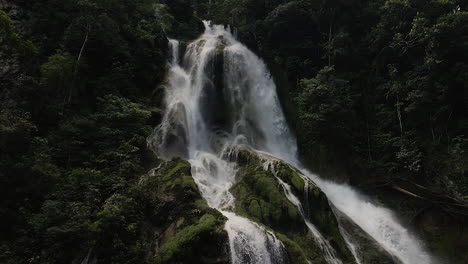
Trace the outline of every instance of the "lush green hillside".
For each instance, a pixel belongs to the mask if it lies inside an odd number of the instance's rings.
[[[0,2],[0,221],[0,263],[79,263],[87,257],[99,259],[99,263],[192,262],[226,263],[225,233],[220,232],[224,219],[219,213],[209,209],[198,193],[184,161],[163,162],[163,173],[152,176],[146,172],[161,163],[146,148],[146,138],[160,119],[167,59],[167,36],[185,40],[196,38],[204,30],[200,18],[232,26],[240,40],[265,59],[275,79],[288,120],[297,134],[301,157],[310,167],[326,176],[358,186],[395,209],[429,241],[431,249],[455,263],[468,262],[468,256],[460,257],[468,241],[468,174],[468,4],[461,0],[375,0],[371,1],[339,0],[85,0],[5,0]],[[242,214],[256,219],[246,204]],[[199,249],[199,241],[211,241]],[[165,242],[155,246],[155,240]]]
[[[162,94],[160,87],[166,75],[167,33],[187,38],[197,37],[203,28],[200,21],[194,18],[191,7],[182,1],[122,0],[101,1],[83,0],[44,0],[40,1],[2,1],[0,15],[0,202],[1,235],[0,242],[0,263],[81,263],[88,253],[102,263],[139,263],[152,258],[150,252],[154,249],[153,228],[165,226],[168,213],[161,211],[167,201],[156,201],[145,196],[145,186],[137,186],[138,179],[157,163],[146,147],[146,138],[158,121]],[[181,227],[193,224],[186,221]]]

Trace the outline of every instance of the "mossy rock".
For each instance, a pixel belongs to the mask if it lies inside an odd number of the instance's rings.
[[[223,229],[226,218],[218,211],[209,207],[201,195],[196,184],[191,175],[191,164],[181,159],[175,159],[170,161],[164,161],[155,169],[141,178],[138,186],[143,199],[147,204],[147,214],[149,218],[148,232],[154,233],[156,244],[154,245],[153,254],[150,258],[151,262],[160,263],[229,263],[229,249],[227,233]]]
[[[237,173],[237,183],[232,187],[231,191],[236,198],[236,212],[241,215],[247,216],[255,219],[255,221],[260,222],[277,230],[286,231],[292,229],[303,230],[303,222],[300,213],[297,209],[286,197],[280,185],[273,176],[254,165],[246,166],[240,167]]]
[[[174,236],[168,241],[162,245],[156,259],[156,263],[227,263],[229,259],[226,249],[227,248],[221,244],[226,244],[225,238],[221,231],[224,225],[225,219],[209,214],[204,214],[198,221],[198,222],[183,228],[176,232]],[[220,245],[225,254],[219,256]]]
[[[165,161],[160,164],[158,168],[152,170],[149,174],[145,175],[140,179],[139,186],[143,196],[148,200],[155,203],[162,202],[169,202],[177,200],[183,201],[189,199],[200,197],[197,186],[191,176],[191,167],[188,162],[180,159],[175,159],[171,161]]]
[[[315,183],[305,177],[297,170],[282,162],[280,162],[274,165],[277,176],[290,185],[293,193],[298,197],[302,204],[306,217],[316,226],[337,252],[340,255],[344,256],[349,255],[349,250],[342,236],[339,228],[339,224],[335,215],[326,196]]]
[[[324,254],[305,224],[302,214],[294,204],[289,201],[281,184],[277,178],[291,186],[291,191],[303,204],[305,211],[311,212],[309,218],[322,234],[332,245],[340,259],[345,263],[354,263],[353,257],[340,233],[339,226],[326,197],[314,183],[308,180],[306,189],[306,178],[296,169],[281,161],[268,156],[262,156],[245,147],[235,147],[226,152],[226,157],[239,165],[236,177],[237,183],[230,189],[236,199],[236,212],[262,224],[275,231],[286,247],[290,258],[295,263],[304,263],[304,257],[314,263],[325,263]]]
[[[275,234],[281,241],[286,248],[287,248],[289,257],[290,257],[291,263],[304,264],[308,264],[308,258],[302,247],[300,246],[295,242],[284,235],[279,233]]]

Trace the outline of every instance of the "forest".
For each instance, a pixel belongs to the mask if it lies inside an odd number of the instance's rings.
[[[236,38],[263,60],[271,73],[287,123],[297,138],[299,159],[310,170],[329,180],[349,185],[373,198],[378,204],[389,208],[424,241],[429,251],[444,263],[462,264],[468,262],[468,68],[468,2],[463,0],[97,0],[0,0],[0,263],[230,263],[224,228],[226,217],[206,202],[191,174],[190,164],[179,157],[165,162],[154,154],[147,141],[154,128],[163,122],[170,54],[168,38],[179,40],[184,49],[204,32],[203,20],[229,27]],[[328,263],[317,254],[298,217],[302,212],[292,207],[268,173],[258,172],[258,160],[241,151],[239,180],[231,190],[236,198],[237,213],[271,228],[287,249],[289,263]],[[332,246],[346,244],[336,235],[339,230],[326,224],[341,221],[329,218],[330,209],[321,195],[304,189],[304,184],[295,178],[296,172],[282,168],[286,182],[290,181],[295,193],[317,198],[309,207],[327,216],[316,217],[317,224],[329,233]],[[344,246],[336,246],[343,263],[353,263]],[[401,263],[370,258],[366,263]],[[257,214],[260,207],[269,209],[270,217]]]

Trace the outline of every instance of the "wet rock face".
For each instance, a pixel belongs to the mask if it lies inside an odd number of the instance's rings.
[[[397,259],[385,251],[380,245],[353,222],[329,203],[328,199],[318,186],[301,174],[298,170],[279,160],[266,156],[262,156],[252,151],[247,147],[235,147],[227,151],[226,158],[236,161],[239,165],[236,177],[237,182],[232,188],[232,192],[236,198],[236,208],[237,212],[274,230],[288,250],[288,254],[293,263],[306,263],[307,259],[313,263],[326,263],[322,250],[308,230],[303,218],[308,219],[319,231],[332,247],[340,260],[344,263],[355,263],[354,253],[363,263],[378,264],[384,264],[399,263]],[[283,181],[290,187],[290,191],[300,202],[302,206],[302,213],[287,198],[279,180]],[[352,242],[354,251],[352,252],[348,242]]]
[[[275,231],[278,237],[286,247],[292,263],[306,263],[310,261],[314,263],[326,263],[322,249],[308,229],[302,215],[310,215],[310,220],[315,224],[326,240],[330,241],[340,259],[347,263],[354,263],[351,253],[347,248],[345,241],[340,235],[338,223],[329,205],[326,197],[317,186],[311,182],[306,185],[302,176],[293,168],[281,161],[267,157],[262,157],[246,148],[242,147],[237,147],[228,151],[227,158],[237,161],[239,165],[236,177],[237,182],[231,190],[236,199],[236,212],[270,228]],[[279,182],[280,180],[290,186],[293,193],[308,208],[298,208],[286,197],[284,188]]]
[[[347,216],[335,209],[334,210],[335,214],[342,228],[342,232],[346,232],[348,237],[353,240],[353,244],[355,247],[355,252],[363,263],[374,264],[400,264],[401,262],[395,257],[391,255],[382,248],[375,240],[370,237],[358,226],[347,217]]]
[[[275,178],[270,175],[261,168],[256,168],[252,166],[245,166],[240,168],[237,174],[238,181],[232,189],[233,193],[236,198],[236,209],[241,213],[246,214],[260,222],[277,230],[284,231],[292,230],[299,231],[303,229],[300,213],[296,207],[291,203],[287,199],[283,194],[282,187],[276,182]]]
[[[163,122],[158,126],[150,137],[148,142],[150,147],[157,155],[159,157],[169,160],[176,157],[188,158],[188,139],[186,134],[187,120],[185,108],[183,104],[179,104],[178,106],[171,110],[167,116],[169,122]]]
[[[180,159],[169,161],[163,162],[155,169],[140,179],[139,187],[145,200],[149,201],[148,210],[150,227],[148,231],[154,234],[155,245],[150,251],[149,260],[158,263],[229,263],[228,237],[223,228],[226,218],[217,211],[209,207],[202,198],[191,175],[191,167],[188,162]]]
[[[203,91],[199,103],[204,121],[209,127],[213,127],[227,131],[231,128],[229,126],[232,118],[230,115],[233,111],[227,108],[228,102],[226,101],[226,97],[224,89],[224,48],[226,47],[222,44],[218,44],[215,49],[214,53],[205,67],[205,73],[207,80],[203,86]]]
[[[283,162],[279,162],[273,165],[278,177],[291,186],[291,190],[300,201],[303,207],[304,216],[314,224],[330,243],[337,253],[345,258],[347,257],[351,260],[350,252],[340,231],[340,226],[337,218],[326,196],[318,186],[310,180],[303,177],[299,171]]]

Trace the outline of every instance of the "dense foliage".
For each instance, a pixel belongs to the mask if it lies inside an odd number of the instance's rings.
[[[121,0],[100,1],[90,0],[61,0],[21,1],[1,1],[0,22],[0,204],[1,233],[0,244],[0,263],[73,263],[96,258],[102,263],[141,263],[148,258],[148,240],[142,235],[145,222],[158,210],[137,184],[139,177],[157,162],[146,148],[146,139],[158,118],[158,107],[162,100],[162,94],[158,88],[164,80],[166,70],[167,34],[175,34],[188,39],[198,35],[201,22],[193,16],[190,6],[185,1]],[[150,204],[153,208],[150,215],[147,208]]]
[[[468,137],[468,77],[467,73],[468,49],[468,15],[466,2],[454,0],[443,1],[391,0],[367,1],[339,0],[334,1],[286,0],[267,1],[253,0],[213,0],[199,8],[219,23],[230,24],[235,27],[241,39],[264,56],[273,69],[286,69],[286,74],[272,71],[280,86],[283,99],[289,117],[297,131],[301,152],[314,169],[333,175],[340,174],[351,175],[354,183],[372,182],[390,182],[403,178],[426,184],[440,191],[461,198],[468,196],[467,157]]]
[[[166,73],[167,35],[187,40],[198,36],[203,27],[198,17],[210,19],[217,23],[230,24],[241,40],[265,59],[275,79],[286,114],[297,135],[302,158],[315,170],[370,190],[376,186],[398,186],[402,190],[424,198],[425,203],[416,205],[411,219],[428,210],[426,200],[442,209],[450,218],[465,214],[468,194],[468,3],[462,0],[181,0],[6,0],[0,2],[0,253],[0,263],[80,263],[96,257],[100,263],[141,263],[148,260],[148,248],[154,247],[148,222],[156,221],[167,229],[164,210],[175,207],[173,201],[164,203],[150,195],[166,183],[159,182],[147,190],[139,184],[140,176],[157,163],[147,151],[145,139],[160,118],[159,108],[162,101],[162,86]],[[181,208],[194,216],[173,233],[175,239],[163,247],[161,262],[188,260],[181,248],[202,234],[216,230],[222,223],[222,217],[197,202]],[[442,254],[456,256],[466,240],[432,224],[431,238]],[[190,195],[183,199],[194,198],[192,183],[183,177],[181,184]],[[241,209],[255,217],[257,203],[250,203]]]

